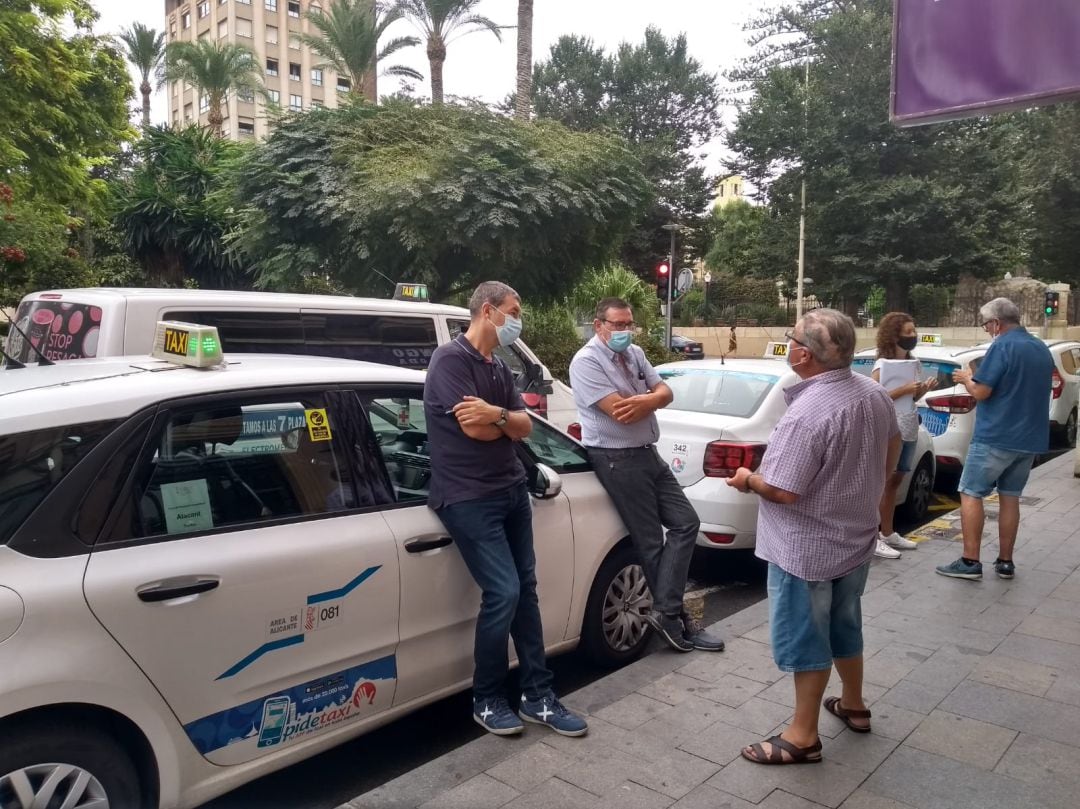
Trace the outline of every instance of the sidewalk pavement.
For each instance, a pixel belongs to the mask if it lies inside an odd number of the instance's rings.
[[[875,560],[863,602],[866,650],[866,698],[873,713],[873,733],[856,735],[822,710],[823,764],[771,768],[742,760],[740,748],[780,731],[790,719],[794,702],[792,678],[777,671],[770,656],[766,601],[753,606],[716,625],[729,643],[723,654],[658,652],[568,695],[563,702],[588,716],[590,734],[578,740],[530,725],[521,737],[484,736],[350,801],[348,809],[587,809],[715,809],[839,807],[846,809],[1071,809],[1080,803],[1080,481],[1073,478],[1073,459],[1069,453],[1034,470],[1024,502],[1017,552],[1018,575],[1012,582],[997,579],[990,564],[997,552],[996,525],[988,512],[981,583],[936,576],[933,567],[959,557],[959,513],[953,513],[923,528],[920,547],[896,561]],[[835,675],[827,693],[840,693]]]

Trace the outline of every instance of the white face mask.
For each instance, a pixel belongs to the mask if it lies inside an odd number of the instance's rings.
[[[521,319],[515,317],[495,308],[503,317],[503,324],[495,326],[499,342],[501,346],[506,347],[510,346],[517,340],[521,333],[523,325]],[[492,320],[492,325],[495,325]]]

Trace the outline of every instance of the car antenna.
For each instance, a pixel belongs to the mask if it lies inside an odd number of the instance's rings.
[[[0,348],[0,354],[6,361],[6,365],[3,367],[9,367],[13,369],[20,369],[25,367],[25,365],[9,355]]]
[[[47,358],[39,348],[31,342],[26,334],[6,312],[5,316],[11,326],[21,335],[24,340],[39,358],[39,365],[46,366],[55,365],[55,362]]]

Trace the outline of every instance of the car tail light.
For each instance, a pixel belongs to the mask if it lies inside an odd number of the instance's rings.
[[[735,535],[731,534],[724,534],[709,532],[703,532],[708,541],[716,544],[723,545],[732,544],[735,539]]]
[[[764,444],[716,441],[707,445],[705,452],[703,467],[705,476],[725,478],[732,477],[738,468],[745,467],[753,471],[759,466],[766,447]]]
[[[1063,379],[1056,368],[1052,370],[1052,398],[1056,400],[1062,395],[1064,384]]]
[[[684,353],[692,353],[694,352],[694,348],[690,346],[687,346],[683,349]]]
[[[960,460],[954,457],[948,456],[936,456],[937,465],[945,467],[960,467],[962,464]]]
[[[582,431],[580,423],[574,422],[567,427],[567,433],[572,437],[579,441],[582,441]]]
[[[523,393],[522,398],[527,408],[535,412],[542,417],[547,417],[547,399],[546,395],[533,393]]]
[[[955,414],[965,414],[971,412],[974,408],[976,404],[975,398],[967,394],[959,394],[934,397],[926,400],[926,405],[933,411]]]

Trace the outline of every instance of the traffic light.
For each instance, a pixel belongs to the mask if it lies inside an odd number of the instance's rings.
[[[1048,319],[1058,315],[1060,302],[1060,293],[1056,291],[1046,291],[1045,295],[1044,312]]]
[[[656,276],[656,289],[657,297],[664,302],[668,301],[670,280],[670,266],[665,262],[657,265]]]

